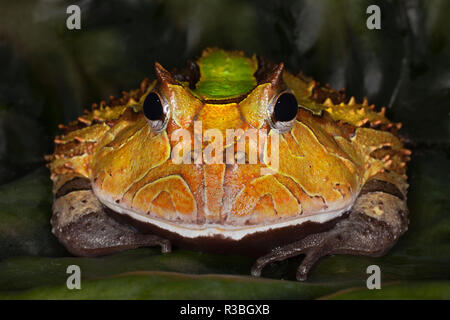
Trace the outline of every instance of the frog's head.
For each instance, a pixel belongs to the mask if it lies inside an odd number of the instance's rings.
[[[252,129],[272,128],[285,132],[290,130],[298,111],[298,105],[296,99],[282,79],[284,64],[259,66],[255,56],[250,59],[239,53],[232,53],[219,50],[206,50],[196,65],[192,61],[182,74],[172,75],[158,63],[155,63],[155,72],[157,76],[157,84],[148,93],[143,102],[143,111],[154,131],[159,132],[167,129],[179,128],[188,129],[194,127],[194,121],[202,124],[202,134],[211,129],[217,129],[225,136],[227,130]],[[170,126],[171,119],[174,126]]]
[[[333,126],[331,120],[323,118],[316,119],[312,113],[298,106],[298,90],[287,85],[283,64],[273,64],[245,57],[242,53],[211,49],[205,51],[196,64],[192,63],[186,72],[171,74],[159,64],[155,64],[157,80],[141,99],[137,115],[119,121],[99,146],[93,161],[93,189],[100,200],[112,209],[143,219],[159,219],[165,223],[181,222],[202,225],[218,225],[233,227],[249,224],[263,225],[271,221],[281,221],[328,212],[340,212],[348,208],[354,199],[359,186],[361,171],[342,148],[352,151],[348,137],[337,137],[342,133]],[[239,154],[239,141],[244,141],[243,154]],[[233,134],[232,140],[228,140],[229,133]]]

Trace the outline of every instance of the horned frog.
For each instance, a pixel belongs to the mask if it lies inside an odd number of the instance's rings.
[[[77,256],[98,256],[144,246],[160,246],[164,253],[171,251],[171,244],[184,248],[238,254],[249,254],[258,258],[251,271],[252,275],[259,276],[263,267],[269,263],[305,254],[297,273],[297,280],[305,280],[310,269],[320,257],[332,254],[380,256],[386,253],[407,229],[408,221],[406,164],[411,153],[403,145],[397,134],[402,124],[390,122],[385,116],[385,107],[378,111],[364,99],[360,104],[353,97],[347,98],[344,90],[335,91],[300,74],[296,76],[286,71],[282,63],[276,64],[259,57],[247,57],[241,52],[207,48],[196,62],[189,62],[186,68],[171,73],[155,62],[156,81],[143,80],[140,88],[92,106],[92,110],[67,125],[59,125],[64,134],[56,137],[54,154],[48,157],[54,196],[52,230],[68,251]],[[225,134],[232,129],[235,134],[230,141],[208,136],[211,131]],[[276,141],[277,161],[270,160],[272,142]],[[208,150],[215,161],[201,161]],[[180,129],[186,140],[180,149]],[[255,130],[268,134],[264,135],[247,134]],[[238,153],[238,144],[245,147]]]

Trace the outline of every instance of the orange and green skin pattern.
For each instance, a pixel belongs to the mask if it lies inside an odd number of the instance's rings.
[[[339,99],[336,91],[318,86],[316,82],[301,75],[295,76],[285,70],[282,75],[283,82],[298,100],[299,112],[291,130],[279,136],[279,169],[274,174],[262,175],[261,168],[270,167],[266,162],[255,164],[174,164],[170,153],[178,142],[170,138],[178,128],[187,129],[194,138],[194,120],[202,122],[202,132],[214,127],[224,133],[226,129],[241,129],[245,133],[249,128],[266,129],[271,135],[267,112],[270,103],[280,92],[280,88],[270,82],[257,84],[252,75],[257,69],[256,57],[248,58],[239,52],[228,52],[217,49],[206,49],[198,62],[201,76],[195,89],[189,89],[188,84],[172,80],[144,81],[140,89],[125,93],[121,99],[112,98],[109,105],[104,102],[67,126],[60,126],[66,131],[55,139],[55,153],[49,157],[51,177],[56,187],[71,177],[79,176],[88,178],[97,197],[147,217],[169,221],[180,224],[250,225],[262,225],[336,209],[351,205],[364,184],[372,178],[388,181],[404,191],[406,166],[410,153],[396,134],[401,124],[391,123],[384,115],[384,107],[379,112],[365,100],[358,104],[354,98]],[[169,122],[166,129],[158,133],[153,132],[142,111],[143,100],[154,89],[170,105]],[[243,94],[244,98],[236,102],[218,104],[213,100],[232,98]],[[256,144],[260,155],[265,149],[254,141],[246,146],[247,156]],[[235,88],[228,98],[219,88]],[[211,142],[203,142],[200,147],[204,150]]]

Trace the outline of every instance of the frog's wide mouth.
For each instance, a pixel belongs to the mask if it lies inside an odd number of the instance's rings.
[[[178,234],[183,237],[192,239],[204,237],[208,238],[215,237],[219,237],[231,240],[238,241],[249,235],[289,227],[295,227],[307,223],[323,224],[340,217],[350,210],[353,205],[354,201],[350,201],[350,204],[347,204],[340,208],[306,216],[301,216],[274,223],[269,223],[265,225],[246,225],[238,226],[234,225],[210,224],[205,224],[183,223],[172,221],[164,220],[160,218],[152,216],[145,216],[130,209],[122,207],[112,202],[102,199],[102,203],[107,207],[117,213],[127,216],[132,219],[145,224],[150,224],[167,231]]]

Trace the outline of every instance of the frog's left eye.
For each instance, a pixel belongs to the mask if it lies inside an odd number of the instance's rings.
[[[152,129],[156,132],[160,132],[164,130],[167,125],[168,121],[168,116],[169,108],[167,103],[155,92],[150,92],[145,99],[143,105],[143,110],[144,114],[148,121]]]
[[[298,105],[297,101],[295,97],[292,93],[288,92],[283,92],[275,98],[271,105],[269,109],[270,116],[269,118],[269,122],[274,129],[277,129],[281,132],[285,132],[289,130],[292,126],[297,115],[298,111]]]

